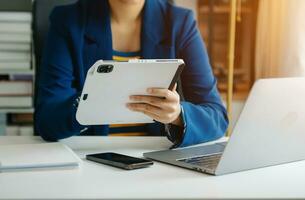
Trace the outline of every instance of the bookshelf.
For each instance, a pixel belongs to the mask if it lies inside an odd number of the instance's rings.
[[[0,135],[33,135],[33,116],[34,110],[33,105],[34,87],[35,71],[33,66],[34,62],[33,56],[32,21],[32,0],[4,0],[0,2],[0,35],[5,37],[0,38]]]
[[[217,78],[218,82],[218,88],[221,93],[223,98],[225,99],[227,88],[227,77],[228,71],[227,67],[229,35],[230,0],[198,0],[197,3],[198,23],[201,34],[206,44],[214,74]],[[255,42],[256,24],[258,0],[237,0],[238,4],[237,9],[236,38],[235,45],[234,78],[234,99],[241,100],[246,98],[251,87],[254,81],[254,64]]]
[[[0,108],[0,113],[6,113],[4,114],[11,113],[34,113],[34,108]]]
[[[35,71],[31,69],[30,70],[26,69],[25,70],[23,69],[18,70],[12,69],[0,69],[0,75],[23,75],[21,74],[26,75],[33,75],[33,76],[35,75]]]

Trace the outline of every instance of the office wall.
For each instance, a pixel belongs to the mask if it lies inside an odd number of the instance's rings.
[[[175,3],[180,6],[188,8],[192,10],[193,10],[195,16],[197,19],[197,0],[175,0]]]

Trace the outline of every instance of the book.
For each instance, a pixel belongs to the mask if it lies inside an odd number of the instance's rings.
[[[8,113],[7,120],[10,125],[23,125],[32,124],[34,123],[33,114],[34,113],[10,113],[9,115]]]
[[[0,124],[5,123],[6,125],[7,118],[6,117],[6,113],[0,113]]]
[[[0,42],[10,42],[17,43],[15,42],[22,43],[30,43],[31,41],[31,36],[32,38],[31,34],[15,33],[1,33],[0,31]]]
[[[1,0],[0,3],[0,11],[14,11],[23,12],[27,11],[28,12],[32,11],[32,0]]]
[[[0,70],[24,70],[31,69],[31,62],[29,61],[24,61],[12,62],[4,61],[0,61]]]
[[[28,62],[26,61],[31,61],[31,52],[25,52],[27,51],[21,52],[12,52],[0,51],[0,62],[5,61],[3,62],[8,61],[12,61],[14,62],[19,61],[23,61]]]
[[[0,43],[0,51],[15,51],[13,52],[20,51],[29,51],[30,53],[31,49],[31,44],[29,43],[16,43],[10,42],[12,43]]]
[[[4,124],[0,124],[0,136],[2,136],[6,135],[6,125]]]
[[[4,134],[2,135],[11,136],[32,136],[34,135],[34,131],[33,126],[28,126],[30,125],[25,126],[21,125],[23,126],[15,125],[5,125],[4,123]],[[1,131],[1,127],[0,126],[0,131]],[[0,133],[1,135],[1,132]]]
[[[0,81],[0,96],[28,96],[32,95],[33,91],[33,83],[30,81]]]
[[[6,131],[6,125],[7,121],[6,117],[6,113],[0,113],[0,136],[1,136],[5,135]]]
[[[16,126],[8,125],[9,126],[5,125],[6,126],[5,129],[5,135],[8,136],[18,136],[19,134],[19,126],[15,125]]]
[[[63,144],[56,142],[58,143],[25,144],[9,145],[4,145],[0,146],[0,172],[15,170],[33,170],[41,168],[45,168],[49,169],[53,168],[72,167],[79,167],[82,161],[70,148]]]
[[[3,33],[26,33],[31,34],[31,23],[12,22],[1,22],[0,20],[0,32]]]
[[[10,80],[10,75],[6,74],[0,74],[0,80]]]
[[[13,11],[7,12],[1,12],[0,10],[0,22],[24,22],[31,23],[32,21],[32,13],[30,12],[11,12]],[[1,2],[0,4],[1,6]]]
[[[32,97],[30,96],[10,97],[12,96],[0,96],[0,108],[27,108],[32,107],[33,103],[32,101],[33,101]]]
[[[31,74],[14,74],[10,76],[9,79],[7,79],[3,78],[2,80],[6,80],[17,81],[33,81],[33,75]],[[0,79],[1,80],[1,76]]]
[[[20,126],[19,129],[19,135],[22,136],[33,136],[34,134],[34,130],[32,126]]]

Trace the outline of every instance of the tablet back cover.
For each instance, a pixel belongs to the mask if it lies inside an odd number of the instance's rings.
[[[131,111],[125,106],[129,101],[129,95],[147,95],[146,89],[151,87],[168,88],[170,85],[177,70],[180,65],[184,64],[182,60],[171,61],[167,62],[151,62],[143,60],[142,61],[132,62],[117,62],[97,61],[88,71],[85,83],[80,100],[76,116],[79,123],[83,125],[121,124],[138,123],[153,123],[153,119],[150,118],[142,113]],[[113,65],[113,71],[106,73],[99,73],[98,68],[102,65]]]

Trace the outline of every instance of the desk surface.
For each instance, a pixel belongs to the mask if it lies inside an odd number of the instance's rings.
[[[56,198],[63,199],[83,198],[86,199],[159,199],[202,199],[225,198],[305,198],[305,161],[298,162],[277,166],[243,172],[216,177],[203,174],[193,171],[155,162],[153,166],[149,168],[131,171],[126,171],[84,160],[80,169],[50,170],[12,172],[0,173],[0,199],[18,198],[25,199],[41,199],[45,198],[52,199]],[[100,152],[111,151],[136,156],[142,156],[143,152],[168,148],[170,144],[165,138],[161,137],[73,137],[60,141],[70,146],[82,159],[87,154]],[[23,143],[39,143],[44,142],[38,137],[14,137],[2,136],[0,139],[0,145]]]

